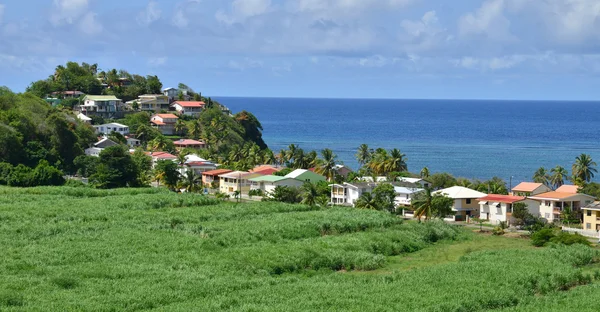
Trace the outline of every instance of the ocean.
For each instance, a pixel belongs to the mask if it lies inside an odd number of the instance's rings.
[[[433,172],[448,172],[456,176],[482,180],[497,176],[508,181],[512,175],[513,185],[521,181],[529,181],[536,169],[543,166],[549,169],[560,165],[570,170],[576,156],[586,152],[600,164],[600,102],[461,100],[325,99],[277,98],[244,98],[218,97],[217,100],[235,112],[246,110],[256,115],[264,128],[263,139],[275,153],[293,143],[306,150],[332,149],[340,161],[355,170],[359,167],[354,155],[359,145],[366,142],[371,148],[399,149],[407,155],[409,171],[418,173],[425,165]]]

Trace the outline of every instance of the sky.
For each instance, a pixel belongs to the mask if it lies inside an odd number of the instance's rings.
[[[20,92],[33,81],[48,77],[57,65],[70,61],[97,63],[101,69],[117,68],[144,75],[158,75],[166,87],[176,87],[180,81],[209,96],[251,96],[284,97],[464,99],[583,100],[597,100],[600,96],[600,0],[248,0],[0,0],[0,84]]]

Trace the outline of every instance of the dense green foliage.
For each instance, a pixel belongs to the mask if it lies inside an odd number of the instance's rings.
[[[550,228],[545,228],[536,232],[531,235],[532,244],[537,247],[541,247],[545,246],[550,243],[560,244],[567,245],[580,244],[584,245],[589,246],[591,245],[588,239],[576,233],[574,234],[569,233]]]
[[[138,189],[99,190],[89,188],[49,187],[18,189],[0,188],[0,244],[4,247],[0,257],[0,309],[11,311],[48,310],[132,310],[153,309],[176,311],[260,310],[266,311],[306,310],[415,311],[482,311],[513,307],[559,295],[555,292],[591,282],[595,277],[584,273],[580,267],[594,262],[597,252],[585,246],[557,246],[552,248],[471,252],[459,259],[408,270],[398,269],[385,274],[368,274],[369,270],[386,268],[390,257],[434,248],[434,242],[471,237],[458,229],[440,222],[405,223],[388,213],[344,208],[323,209],[314,206],[273,203],[239,204],[218,202],[202,196],[177,194],[154,188]]]

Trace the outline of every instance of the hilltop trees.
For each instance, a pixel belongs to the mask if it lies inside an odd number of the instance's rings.
[[[551,174],[549,181],[549,182],[554,188],[558,188],[564,184],[566,179],[567,181],[568,179],[568,171],[564,168],[561,166],[555,166],[557,167],[551,169],[552,176]]]
[[[596,165],[597,167],[597,163],[593,161],[590,155],[586,154],[582,154],[577,157],[575,162],[572,167],[572,173],[574,181],[579,181],[579,184],[586,183],[590,182],[597,172]]]
[[[550,180],[548,172],[544,167],[541,167],[534,173],[533,178],[533,182],[537,183],[541,183],[547,186],[549,186],[550,185],[549,180]]]

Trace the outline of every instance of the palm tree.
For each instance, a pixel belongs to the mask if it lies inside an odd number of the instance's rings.
[[[366,192],[361,195],[356,202],[355,205],[356,208],[367,209],[373,210],[377,210],[377,199],[370,193]]]
[[[550,182],[555,188],[559,188],[561,186],[565,183],[565,180],[568,180],[568,172],[564,167],[560,166],[556,166],[556,167],[551,169],[552,176],[551,174],[550,178]]]
[[[187,127],[188,130],[193,139],[199,139],[202,133],[202,128],[200,122],[197,120],[190,122],[190,123]]]
[[[303,200],[302,198],[301,204],[303,204],[311,206],[316,206],[318,198],[318,191],[315,185],[309,182],[306,182],[302,187],[302,194]]]
[[[269,164],[269,165],[277,163],[276,157],[272,150],[268,149],[267,149],[263,151],[262,159],[262,163],[265,164]]]
[[[394,149],[390,151],[390,156],[387,161],[387,171],[390,172],[401,172],[406,171],[408,170],[405,157],[406,155],[402,153],[399,149],[394,148]]]
[[[186,155],[187,157],[187,153],[181,152],[177,155],[177,162],[181,168],[182,167],[183,167],[187,160]]]
[[[316,167],[315,172],[324,176],[331,182],[333,179],[336,173],[335,169],[337,156],[333,152],[331,149],[325,149],[321,151],[322,158],[319,162],[318,166]]]
[[[277,163],[282,166],[286,164],[287,161],[288,163],[287,153],[285,149],[281,149],[279,153],[276,155]]]
[[[424,167],[420,172],[421,179],[422,178],[428,178],[430,176],[430,172],[428,168],[429,167]]]
[[[361,144],[358,148],[357,154],[355,155],[357,160],[361,166],[363,166],[371,161],[372,153],[367,144]]]
[[[367,166],[372,172],[373,174],[378,175],[385,175],[388,171],[387,172],[387,167],[389,156],[386,150],[382,149],[377,149],[371,159]]]
[[[432,201],[433,197],[430,188],[426,188],[423,197],[418,199],[414,199],[411,204],[415,212],[415,216],[418,218],[419,222],[424,215],[426,221],[432,218],[433,214],[433,206]]]
[[[544,167],[540,167],[534,174],[533,179],[533,181],[537,183],[541,183],[545,185],[549,185],[549,179],[548,172]]]
[[[187,129],[187,125],[186,124],[183,120],[179,119],[178,119],[174,126],[174,129],[179,136],[184,135]]]
[[[575,162],[572,167],[572,171],[573,177],[580,180],[584,182],[590,182],[597,172],[596,166],[598,165],[594,162],[590,155],[586,154],[582,154],[577,157]]]
[[[290,162],[296,158],[297,150],[298,152],[298,147],[294,144],[290,144],[288,148],[288,149],[286,157],[289,162]]]
[[[159,135],[150,142],[149,141],[150,147],[151,149],[155,151],[164,151],[167,147],[168,143],[168,139],[162,135]]]
[[[181,187],[187,191],[185,192],[194,193],[202,189],[202,178],[192,170],[187,170],[181,182]]]

